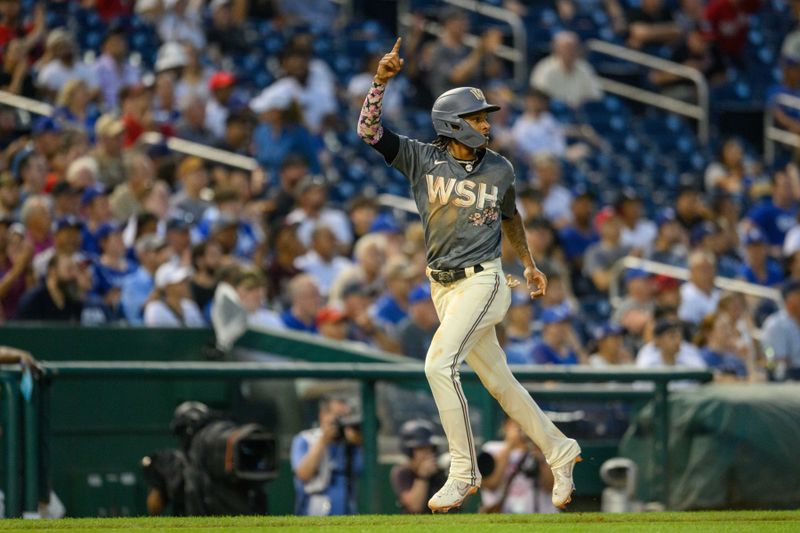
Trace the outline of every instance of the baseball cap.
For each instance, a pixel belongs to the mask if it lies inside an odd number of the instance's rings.
[[[679,321],[672,318],[664,318],[657,321],[654,327],[653,332],[654,336],[659,336],[670,331],[677,329],[681,329],[681,324]]]
[[[188,63],[188,59],[185,51],[183,47],[179,42],[171,41],[164,44],[159,48],[156,61],[154,67],[156,73],[162,72],[168,70],[185,67]]]
[[[400,227],[395,221],[393,216],[387,213],[377,215],[375,218],[369,229],[369,233],[376,232],[382,232],[396,234],[403,233]]]
[[[123,229],[120,225],[114,222],[109,222],[101,225],[98,229],[96,233],[96,238],[98,242],[102,242],[104,240],[113,233],[121,233]]]
[[[59,122],[50,117],[40,117],[34,124],[31,131],[33,135],[40,135],[46,133],[60,133],[63,129]]]
[[[100,196],[107,195],[108,193],[103,186],[99,186],[87,187],[83,192],[81,198],[81,203],[83,207],[89,204],[95,199]]]
[[[156,287],[160,289],[172,285],[183,282],[191,276],[191,271],[189,268],[181,266],[171,262],[168,262],[159,267],[157,271],[156,270],[155,281]]]
[[[95,132],[98,137],[112,137],[120,134],[124,132],[126,128],[124,122],[111,114],[103,114],[97,121],[95,125]]]
[[[671,290],[676,290],[680,287],[681,283],[678,279],[663,275],[656,275],[654,279],[656,287],[657,292],[659,293]]]
[[[56,232],[64,229],[71,228],[75,228],[79,229],[83,227],[83,223],[78,217],[72,216],[65,216],[57,219],[54,225]]]
[[[542,324],[546,325],[565,321],[571,318],[571,311],[567,305],[556,305],[544,309],[541,314],[540,317]]]
[[[149,251],[156,251],[165,247],[166,243],[163,238],[156,234],[149,234],[143,236],[136,241],[135,248],[138,255]]]
[[[334,323],[342,321],[346,319],[346,314],[341,310],[335,307],[330,306],[326,306],[321,309],[317,314],[316,319],[317,324],[330,323]]]
[[[766,244],[767,242],[766,236],[764,234],[759,228],[753,227],[748,230],[745,234],[743,238],[743,243],[745,246],[759,244]]]
[[[51,192],[52,196],[56,197],[64,195],[76,195],[82,193],[79,189],[72,187],[70,183],[66,181],[58,181],[53,187],[50,192]]]
[[[235,77],[232,73],[224,71],[220,71],[211,76],[209,80],[209,89],[213,91],[231,86],[235,83]]]
[[[618,336],[624,334],[624,328],[616,324],[610,323],[612,322],[608,322],[597,327],[593,331],[593,337],[595,341],[599,341],[611,336]]]
[[[411,305],[422,302],[430,301],[431,297],[431,289],[429,283],[421,283],[413,288],[409,294],[408,299],[408,304]]]
[[[625,270],[624,279],[626,283],[636,279],[650,278],[650,273],[644,270],[635,268],[630,268]]]

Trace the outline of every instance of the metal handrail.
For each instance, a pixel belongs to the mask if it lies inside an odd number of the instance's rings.
[[[629,268],[643,270],[652,274],[664,275],[676,279],[689,280],[689,272],[687,268],[678,267],[633,256],[626,256],[619,260],[612,266],[611,273],[612,280],[609,289],[609,300],[613,308],[618,307],[622,300],[621,293],[620,278],[623,271]],[[714,285],[720,289],[774,301],[780,306],[784,304],[779,290],[727,277],[717,276],[714,280]]]
[[[696,85],[698,104],[691,104],[675,98],[603,77],[599,78],[601,86],[606,91],[633,100],[691,118],[698,121],[698,136],[703,144],[708,144],[710,132],[709,115],[709,93],[708,84],[702,72],[697,69],[622,46],[596,39],[591,39],[586,42],[587,49],[675,75],[689,80]]]
[[[773,164],[775,156],[775,142],[796,148],[800,147],[800,135],[775,126],[774,119],[774,111],[773,106],[768,104],[764,113],[764,156],[767,164]],[[775,97],[775,103],[788,107],[800,110],[800,98],[787,94],[780,94]]]
[[[445,3],[507,23],[511,28],[514,47],[500,45],[495,53],[496,56],[514,63],[514,78],[517,83],[524,84],[528,74],[527,53],[527,31],[521,17],[506,9],[485,4],[475,0],[441,0]],[[407,0],[400,0],[398,4],[398,23],[407,28],[411,25],[411,15]],[[424,27],[424,31],[432,35],[441,36],[442,26],[436,22],[428,21]],[[470,47],[477,47],[482,37],[472,34],[466,34],[463,43]]]

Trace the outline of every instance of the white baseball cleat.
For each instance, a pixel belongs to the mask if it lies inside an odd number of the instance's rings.
[[[552,468],[554,479],[554,483],[552,493],[552,502],[555,507],[563,510],[572,498],[572,494],[575,489],[573,478],[573,471],[574,465],[583,459],[578,455],[560,467]]]
[[[428,503],[429,509],[434,513],[445,513],[454,508],[460,507],[467,497],[477,492],[479,486],[470,484],[459,480],[452,479],[448,479],[439,491],[431,497]]]

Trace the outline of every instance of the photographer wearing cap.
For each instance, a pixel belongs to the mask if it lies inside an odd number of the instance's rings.
[[[355,486],[356,478],[363,468],[362,441],[360,426],[360,417],[354,416],[347,400],[339,397],[328,397],[321,400],[318,415],[319,426],[302,432],[294,437],[291,448],[291,463],[295,478],[296,501],[295,514],[316,516],[356,514]]]
[[[395,465],[392,469],[390,476],[391,484],[399,505],[405,513],[414,514],[428,513],[427,501],[443,486],[447,476],[437,463],[437,448],[434,442],[434,427],[432,423],[423,419],[415,419],[405,422],[400,430],[400,437],[403,450],[408,459],[407,463]]]

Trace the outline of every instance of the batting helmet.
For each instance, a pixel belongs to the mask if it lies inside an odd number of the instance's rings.
[[[423,419],[414,419],[406,422],[401,426],[400,433],[400,437],[403,450],[406,455],[411,456],[414,448],[429,446],[435,446],[433,442],[434,431],[434,427],[432,423]]]
[[[448,91],[439,96],[434,103],[431,114],[434,128],[437,134],[454,139],[471,148],[476,149],[486,145],[486,137],[467,123],[462,117],[482,111],[491,112],[498,111],[501,107],[487,103],[483,92],[479,89],[471,87],[459,87]]]

